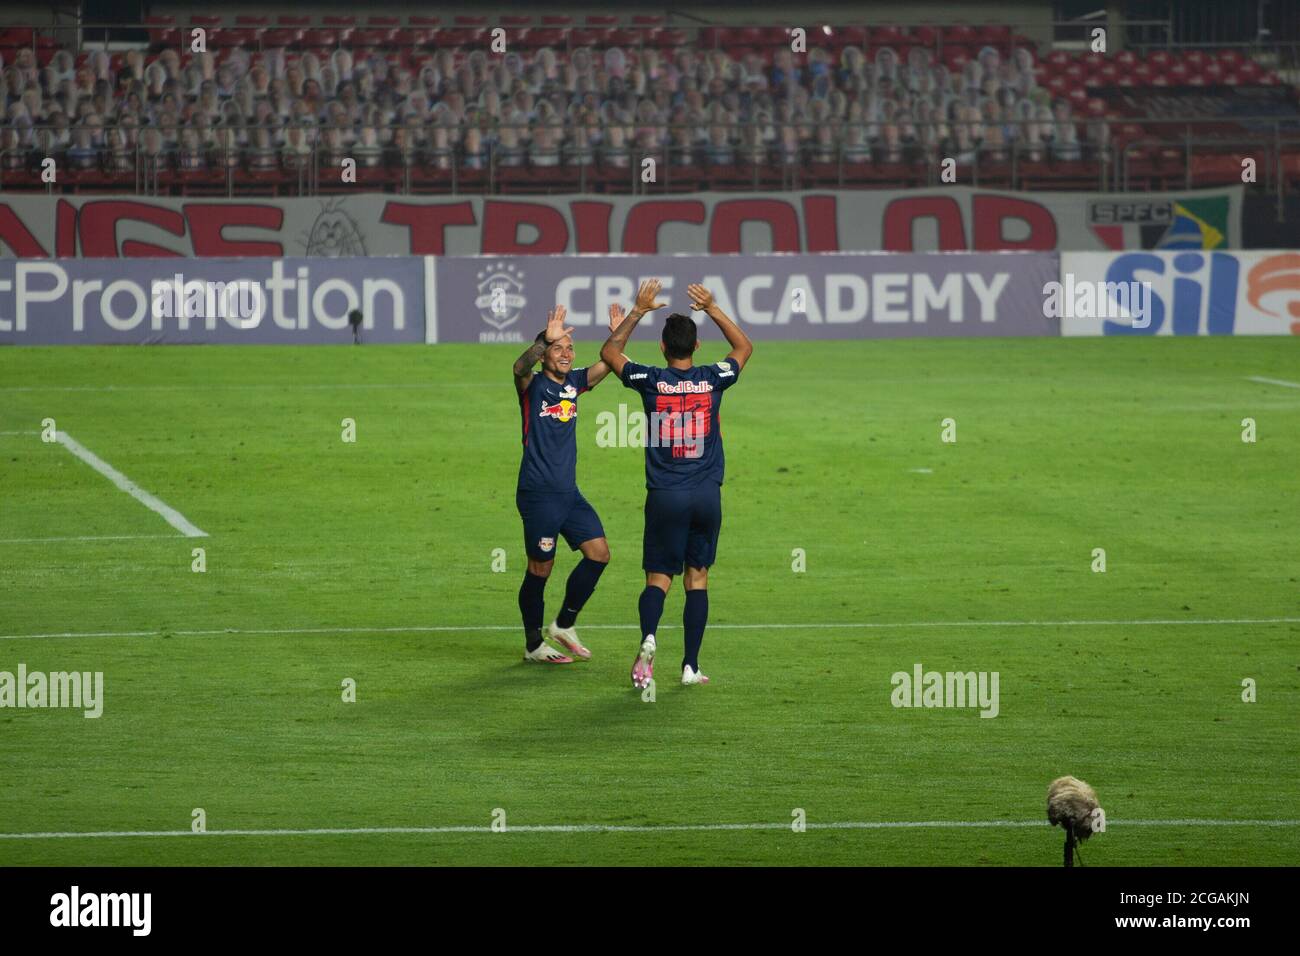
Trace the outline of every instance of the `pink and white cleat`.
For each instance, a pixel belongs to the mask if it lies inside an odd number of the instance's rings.
[[[525,662],[534,662],[548,664],[568,664],[574,662],[572,658],[565,655],[543,642],[534,650],[525,652],[524,658]]]
[[[652,679],[653,673],[653,665],[656,648],[655,636],[652,634],[645,637],[632,667],[631,676],[633,685],[637,689],[644,689],[648,687]]]
[[[544,636],[545,640],[562,653],[572,654],[576,658],[588,661],[591,657],[591,652],[581,644],[574,628],[560,628],[557,623],[553,622]]]
[[[703,685],[709,683],[709,678],[698,671],[687,665],[683,668],[682,685]]]

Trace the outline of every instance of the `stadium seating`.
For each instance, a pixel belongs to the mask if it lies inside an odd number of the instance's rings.
[[[230,184],[232,169],[272,192],[302,189],[304,154],[315,170],[343,151],[357,151],[363,181],[384,188],[460,185],[484,178],[504,192],[632,188],[632,160],[653,157],[677,188],[746,188],[795,185],[879,186],[916,183],[921,160],[951,155],[993,185],[1024,177],[1059,187],[1094,188],[1117,161],[1142,183],[1161,184],[1172,144],[1189,138],[1176,124],[1144,126],[1130,121],[1150,114],[1123,101],[1134,90],[1219,91],[1279,85],[1278,75],[1235,49],[1122,51],[1114,55],[1039,49],[1007,25],[890,26],[852,25],[812,29],[806,55],[791,57],[789,27],[750,25],[679,29],[652,15],[355,16],[282,14],[145,18],[148,46],[128,53],[67,49],[32,28],[0,28],[0,56],[7,110],[0,131],[0,184],[21,188],[43,156],[65,157],[75,173],[63,179],[64,189],[99,188],[131,177],[140,162],[160,169],[158,188],[191,193]],[[1180,174],[1196,183],[1226,181],[1231,165],[1229,152],[1200,155],[1189,165],[1181,152]],[[1197,141],[1238,140],[1246,131],[1226,103],[1213,123],[1197,126]],[[489,59],[490,30],[506,29],[510,53]],[[204,28],[207,50],[188,51],[189,31]],[[1177,118],[1177,97],[1166,97],[1158,106]],[[1279,119],[1296,124],[1294,96]],[[324,190],[329,175],[310,177]]]

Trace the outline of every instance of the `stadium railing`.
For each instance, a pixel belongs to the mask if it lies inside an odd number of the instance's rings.
[[[629,193],[826,188],[893,188],[941,185],[944,159],[954,159],[958,183],[996,188],[1139,192],[1241,183],[1243,158],[1255,160],[1257,190],[1282,197],[1300,188],[1300,122],[1234,116],[1228,129],[1222,117],[1203,119],[1073,117],[1058,124],[1035,120],[1002,121],[1018,135],[1002,144],[956,138],[957,128],[985,126],[984,121],[905,124],[918,128],[915,139],[892,138],[883,122],[835,124],[825,136],[816,121],[656,126],[656,143],[642,146],[634,131],[622,146],[555,144],[538,149],[527,142],[537,126],[496,126],[486,138],[513,127],[519,145],[488,144],[472,154],[450,132],[447,146],[405,142],[406,129],[398,129],[395,143],[367,149],[365,162],[356,148],[323,142],[330,130],[354,134],[357,128],[286,124],[277,131],[301,131],[301,145],[286,147],[267,126],[214,126],[206,139],[199,130],[193,143],[168,142],[158,127],[111,128],[108,134],[127,138],[106,146],[103,126],[32,127],[22,136],[7,128],[0,143],[0,191],[119,192],[147,195],[315,195],[351,191],[479,193]],[[1087,127],[1086,138],[1068,142],[1032,141],[1031,127]],[[355,160],[355,183],[342,179],[342,159]],[[41,177],[45,158],[55,158],[53,183]],[[56,136],[68,145],[50,146]]]

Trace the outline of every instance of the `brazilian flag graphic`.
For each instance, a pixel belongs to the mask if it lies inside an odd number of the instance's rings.
[[[1155,243],[1155,248],[1163,250],[1208,250],[1227,247],[1228,241],[1229,196],[1176,200],[1173,205],[1173,221],[1168,225]]]

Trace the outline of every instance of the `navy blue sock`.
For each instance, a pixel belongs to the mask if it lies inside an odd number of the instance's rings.
[[[547,578],[527,571],[519,592],[518,600],[525,631],[527,651],[535,650],[542,642],[541,632],[544,610],[544,594]]]
[[[653,585],[647,585],[640,596],[638,605],[641,629],[643,638],[656,632],[663,610],[666,593]]]
[[[607,563],[596,561],[584,557],[573,570],[567,580],[564,602],[556,620],[557,625],[561,628],[569,628],[573,626],[580,611],[593,592]]]
[[[690,666],[697,672],[699,671],[698,656],[708,618],[708,593],[706,589],[686,590],[685,605],[683,615],[685,652],[682,667]]]

